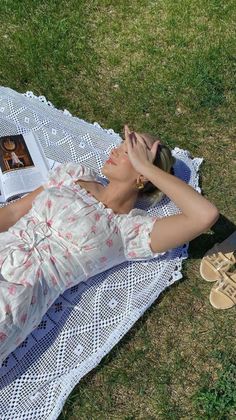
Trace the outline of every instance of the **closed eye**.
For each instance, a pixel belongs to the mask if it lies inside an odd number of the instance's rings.
[[[125,140],[123,138],[121,144],[121,145],[125,144]],[[127,151],[123,152],[128,155],[128,152]]]

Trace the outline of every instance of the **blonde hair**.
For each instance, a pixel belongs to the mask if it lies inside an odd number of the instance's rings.
[[[148,139],[152,144],[159,139],[161,142],[158,147],[155,159],[154,158],[153,164],[166,172],[174,174],[173,166],[176,160],[173,155],[172,157],[171,149],[162,142],[160,138],[152,136],[148,133],[137,133]],[[148,181],[140,192],[141,196],[148,196],[148,197],[152,203],[152,206],[161,201],[165,194],[160,190],[150,181]]]

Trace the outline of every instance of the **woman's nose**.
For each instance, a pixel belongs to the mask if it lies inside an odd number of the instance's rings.
[[[118,148],[113,148],[111,153],[113,157],[114,156],[117,157],[119,153],[119,152]]]

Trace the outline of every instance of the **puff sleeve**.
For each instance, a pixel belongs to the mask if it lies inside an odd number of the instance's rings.
[[[55,168],[49,171],[48,176],[47,182],[43,185],[44,189],[54,187],[59,187],[63,185],[67,185],[68,186],[72,184],[78,179],[91,180],[95,180],[98,174],[92,169],[79,163],[68,162],[60,164]]]
[[[151,246],[151,240],[150,236],[153,226],[155,222],[158,218],[147,215],[145,211],[145,215],[137,215],[132,217],[128,217],[122,221],[121,226],[121,232],[123,243],[124,249],[124,253],[127,260],[149,260],[163,255],[167,252],[160,252],[156,253],[152,251]]]

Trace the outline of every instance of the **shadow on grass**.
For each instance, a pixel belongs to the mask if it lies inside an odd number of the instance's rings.
[[[236,227],[234,223],[224,216],[221,213],[219,218],[215,225],[211,227],[212,234],[206,233],[202,234],[191,242],[188,251],[189,255],[189,259],[202,259],[206,251],[213,247],[213,244],[220,243],[230,236],[234,232],[236,231]]]

